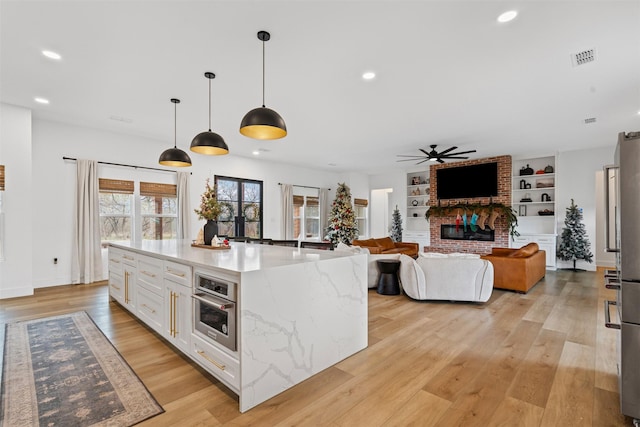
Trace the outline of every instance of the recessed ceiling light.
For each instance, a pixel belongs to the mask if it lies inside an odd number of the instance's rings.
[[[62,59],[61,58],[61,55],[56,52],[47,50],[43,50],[42,53],[45,56],[51,59],[58,60]]]
[[[36,97],[34,98],[35,102],[42,104],[49,104],[50,102],[49,100],[41,97]]]
[[[362,78],[366,80],[370,80],[376,77],[374,72],[365,72],[362,76]]]
[[[517,16],[518,12],[516,11],[508,11],[503,13],[497,18],[497,22],[504,23],[508,22],[512,20]]]
[[[259,150],[256,150],[252,151],[252,154],[256,156],[257,156],[261,153],[260,152]]]
[[[328,165],[334,167],[338,165],[335,163],[328,163]]]

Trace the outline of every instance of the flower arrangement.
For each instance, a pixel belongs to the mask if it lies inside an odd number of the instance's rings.
[[[217,189],[215,185],[211,186],[208,178],[206,181],[206,188],[204,192],[201,197],[200,209],[196,209],[194,210],[197,215],[199,219],[212,220],[217,220],[221,212],[221,208],[220,204],[217,200]]]

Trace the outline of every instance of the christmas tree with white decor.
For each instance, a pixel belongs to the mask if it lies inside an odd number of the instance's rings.
[[[573,261],[573,271],[576,271],[576,260],[581,259],[591,264],[593,255],[590,250],[590,244],[587,238],[585,226],[582,222],[582,214],[578,206],[574,204],[574,200],[571,198],[571,205],[566,210],[565,227],[562,232],[560,245],[558,251],[557,257],[564,261]]]
[[[396,204],[396,206],[392,215],[392,224],[390,234],[391,239],[395,242],[402,242],[402,231],[403,233],[402,224],[402,220],[400,212]]]
[[[351,244],[352,241],[358,237],[358,230],[354,211],[351,200],[350,188],[344,183],[339,183],[336,191],[336,195],[335,199],[332,203],[328,221],[328,226],[326,230],[326,239],[330,241],[335,246],[339,243]]]

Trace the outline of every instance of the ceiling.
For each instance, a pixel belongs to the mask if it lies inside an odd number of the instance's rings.
[[[212,82],[213,130],[225,138],[232,156],[254,157],[251,151],[262,150],[257,158],[328,170],[376,173],[386,169],[411,167],[413,162],[397,162],[399,154],[419,154],[418,149],[437,143],[439,151],[455,144],[461,150],[476,150],[471,159],[507,154],[519,156],[615,145],[617,132],[640,130],[640,1],[284,1],[0,1],[0,101],[32,109],[34,117],[155,139],[159,146],[154,158],[174,143],[174,96],[182,101],[177,107],[177,146],[187,151],[192,137],[208,128],[208,81],[202,74],[209,70],[217,75]],[[257,141],[242,136],[237,129],[245,113],[261,104],[262,43],[255,37],[258,30],[269,30],[272,39],[266,43],[266,105],[280,113],[287,123],[288,137],[273,141]],[[571,54],[595,48],[595,61],[574,67]],[[495,18],[507,10],[518,10],[516,20],[500,25]],[[44,48],[62,54],[60,61],[49,60],[40,53]],[[373,81],[361,79],[365,70],[377,73]],[[50,100],[49,106],[34,103],[36,95]],[[192,153],[194,164],[210,159]],[[596,118],[595,123],[584,124],[586,118]]]

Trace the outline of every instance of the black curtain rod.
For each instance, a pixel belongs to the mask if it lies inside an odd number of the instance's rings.
[[[314,189],[322,189],[318,187],[317,187],[301,185],[292,184],[293,186],[298,187]],[[278,185],[283,185],[283,183],[278,183]],[[331,189],[329,188],[326,190],[330,191]]]
[[[155,171],[168,172],[177,173],[177,171],[165,169],[149,167],[132,165],[116,163],[98,161],[97,163],[101,164],[117,166],[128,167],[138,169],[154,170]],[[66,157],[63,156],[63,160],[77,161],[77,159],[76,158]],[[192,174],[191,172],[188,173]]]

